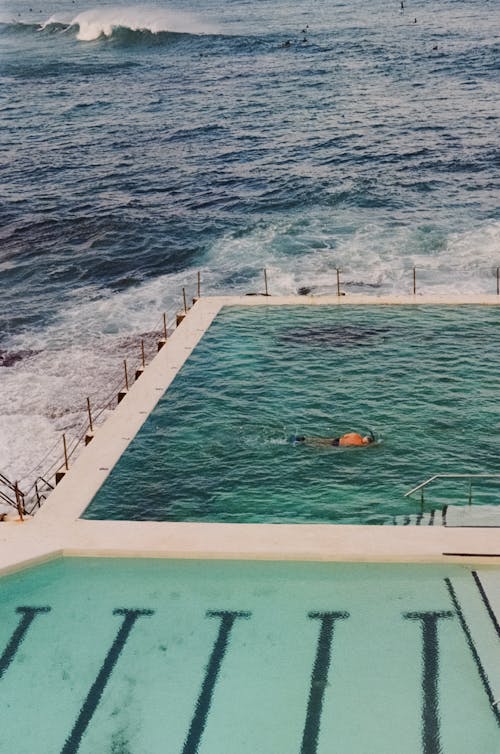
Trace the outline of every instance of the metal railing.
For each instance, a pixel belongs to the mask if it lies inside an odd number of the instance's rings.
[[[190,308],[185,286],[182,290],[182,306],[163,312],[161,320],[155,324],[149,332],[149,345],[145,343],[144,336],[134,339],[134,354],[130,354],[132,358],[122,360],[122,376],[113,386],[108,394],[100,397],[97,405],[91,405],[90,397],[86,397],[85,418],[78,426],[74,427],[70,437],[66,432],[62,434],[62,459],[57,449],[61,444],[60,440],[47,452],[42,460],[25,476],[25,480],[35,477],[34,482],[26,481],[22,483],[24,491],[21,490],[19,481],[12,482],[4,475],[0,473],[0,503],[16,509],[21,517],[33,514],[68,471],[70,462],[93,438],[96,424],[104,421],[109,411],[116,407],[128,392],[131,386],[143,373],[147,364],[166,343],[171,334],[181,323]],[[201,297],[201,273],[197,272],[196,295],[192,299],[192,305]],[[267,270],[264,270],[264,278],[265,296],[270,295],[268,291]],[[48,468],[43,466],[51,458],[55,458]],[[148,345],[149,353],[145,352]]]
[[[440,473],[434,475],[410,490],[403,496],[408,498],[420,490],[421,511],[423,512],[425,503],[424,494],[424,490],[431,484],[437,480],[448,479],[464,479],[469,481],[467,496],[467,501],[470,506],[473,502],[473,486],[472,481],[475,479],[500,479],[500,474],[481,473],[473,474]]]
[[[109,411],[113,409],[127,393],[132,382],[136,381],[143,372],[147,364],[163,346],[189,308],[183,288],[183,308],[182,315],[177,308],[173,312],[163,313],[161,321],[150,331],[149,353],[146,353],[144,338],[137,337],[136,349],[140,344],[140,349],[137,354],[138,363],[123,360],[122,375],[106,396],[100,396],[97,405],[91,406],[90,397],[86,399],[85,417],[79,425],[73,429],[71,438],[66,433],[62,433],[62,444],[59,439],[38,464],[26,475],[24,482],[13,482],[0,472],[0,504],[17,510],[21,519],[26,514],[31,515],[39,508],[69,468],[69,464],[79,452],[93,438],[95,426],[104,421]],[[198,275],[197,293],[200,298],[200,279]],[[43,468],[50,458],[55,458],[50,466]],[[172,325],[168,327],[168,319],[173,319]],[[63,454],[58,450],[62,446]],[[5,515],[0,512],[0,518]]]
[[[500,267],[496,265],[480,267],[468,271],[458,267],[445,266],[437,268],[431,265],[420,264],[409,267],[399,273],[400,279],[392,278],[384,283],[379,280],[378,270],[352,268],[334,262],[330,270],[330,277],[322,275],[322,282],[319,287],[314,284],[298,287],[297,295],[323,295],[332,294],[341,297],[351,293],[378,290],[380,295],[384,290],[388,294],[406,295],[411,294],[415,296],[433,292],[436,282],[441,286],[446,284],[447,275],[452,275],[454,283],[458,272],[462,285],[470,287],[471,280],[481,281],[481,291],[474,291],[478,295],[496,295],[500,297]],[[242,272],[237,287],[241,294],[271,296],[272,276],[276,269],[268,267],[260,271],[248,267]],[[219,295],[220,292],[206,281],[206,295]],[[245,286],[258,286],[253,292],[245,291]],[[200,295],[200,281],[198,276],[198,298]],[[260,283],[261,275],[263,275],[263,291]],[[228,274],[236,271],[226,270]]]

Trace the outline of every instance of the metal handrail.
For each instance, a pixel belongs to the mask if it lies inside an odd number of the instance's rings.
[[[422,512],[424,508],[424,489],[430,484],[436,480],[441,479],[469,479],[469,487],[468,504],[472,505],[472,480],[474,479],[483,478],[500,479],[500,474],[481,473],[475,474],[457,474],[439,473],[441,474],[436,474],[431,477],[404,494],[404,497],[408,497],[418,491],[422,492],[421,493],[420,501],[421,499]]]
[[[405,492],[404,497],[408,497],[419,490],[425,487],[437,479],[446,478],[463,478],[467,479],[480,478],[500,478],[500,474],[490,474],[486,473],[472,474],[453,474],[439,473],[441,474],[436,474],[431,477],[406,493]]]

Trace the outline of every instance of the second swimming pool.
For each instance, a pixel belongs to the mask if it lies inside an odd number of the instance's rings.
[[[333,754],[493,754],[500,750],[500,713],[495,703],[499,693],[497,624],[483,590],[489,579],[499,579],[495,569],[398,565],[71,559],[59,561],[0,580],[0,687],[2,694],[1,752],[8,754]]]
[[[93,500],[84,517],[98,519],[289,523],[306,522],[379,524],[392,522],[397,515],[419,512],[419,500],[402,497],[407,490],[436,473],[481,473],[498,471],[499,441],[500,307],[361,306],[267,307],[223,309]],[[380,442],[366,449],[313,448],[290,443],[291,435],[335,436],[351,430],[375,433]],[[465,483],[450,482],[427,492],[429,506],[468,501]]]

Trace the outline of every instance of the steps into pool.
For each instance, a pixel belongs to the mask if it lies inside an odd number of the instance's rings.
[[[409,525],[426,526],[471,527],[500,527],[500,506],[491,505],[471,506],[458,506],[451,505],[444,506],[442,510],[433,510],[429,512],[394,516],[389,523],[398,526],[405,526]]]

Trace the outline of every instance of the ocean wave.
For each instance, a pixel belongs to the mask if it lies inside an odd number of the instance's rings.
[[[28,35],[34,33],[39,32],[44,25],[43,23],[37,23],[25,22],[20,20],[7,18],[2,18],[0,21],[0,33],[19,34]]]
[[[94,41],[102,39],[110,39],[126,42],[138,42],[152,40],[159,42],[166,40],[172,35],[200,35],[217,34],[217,28],[198,19],[193,14],[156,8],[134,7],[119,7],[99,8],[83,11],[74,16],[59,13],[51,16],[44,21],[36,22],[20,18],[16,19],[5,17],[0,20],[0,30],[16,33],[28,34],[42,32],[46,34],[68,33],[75,36],[80,41]]]
[[[142,7],[123,7],[98,8],[81,12],[71,20],[70,26],[78,29],[76,36],[79,41],[93,41],[104,38],[128,37],[132,34],[141,37],[153,35],[176,34],[204,34],[215,33],[215,29],[190,14],[162,9]],[[54,23],[54,19],[49,19],[48,24]]]

